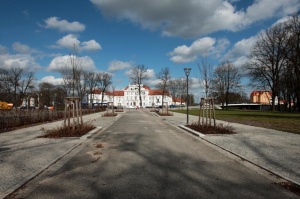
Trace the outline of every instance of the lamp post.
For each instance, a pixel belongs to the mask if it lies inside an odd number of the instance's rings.
[[[115,86],[112,86],[113,94],[113,108],[112,106],[113,110],[113,116],[114,114],[114,96]]]
[[[188,104],[188,86],[189,88],[188,83],[188,77],[190,73],[191,69],[192,68],[184,68],[185,76],[186,74],[187,87],[187,91],[186,96],[187,94],[186,98],[187,110],[186,109],[187,119],[187,124],[189,124],[189,119]]]
[[[39,95],[40,94],[36,93],[38,97],[37,99],[38,105],[38,109],[40,109],[40,104]],[[42,94],[41,93],[41,95],[42,95]]]
[[[27,110],[28,110],[30,105],[30,101],[29,101],[31,97],[30,94],[27,98]]]

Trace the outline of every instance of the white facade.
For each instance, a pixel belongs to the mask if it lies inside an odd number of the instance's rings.
[[[125,88],[125,89],[121,91],[107,92],[104,95],[103,103],[112,102],[114,103],[114,106],[133,107],[135,107],[140,106],[140,102],[138,89],[138,85],[130,85]],[[151,90],[148,86],[142,85],[141,86],[141,90],[142,106],[144,107],[161,106],[162,104],[162,91],[160,90]],[[102,95],[99,91],[98,92],[94,92],[94,94],[89,94],[88,99],[88,103],[92,99],[93,104],[94,103],[101,103]],[[168,105],[172,105],[172,96],[168,95],[164,95],[164,103],[168,103]]]

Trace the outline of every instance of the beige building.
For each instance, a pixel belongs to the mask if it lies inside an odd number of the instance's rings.
[[[131,107],[135,107],[140,106],[140,101],[138,91],[138,85],[129,85],[123,90],[117,90],[113,92],[109,91],[105,92],[103,100],[104,105],[105,104],[109,102],[113,102],[115,107],[116,106]],[[149,87],[145,85],[141,85],[141,87],[142,107],[162,106],[162,91],[160,90],[154,90]],[[96,89],[92,94],[89,94],[88,98],[88,102],[99,103],[101,103],[102,99],[102,96],[101,91]],[[164,96],[164,103],[168,103],[168,105],[174,104],[173,103],[172,96],[167,92]]]
[[[250,96],[250,102],[253,103],[261,104],[270,105],[272,101],[272,95],[271,91],[253,91]]]

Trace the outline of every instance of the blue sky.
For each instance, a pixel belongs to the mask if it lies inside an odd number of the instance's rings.
[[[48,1],[31,0],[1,0],[0,15],[0,67],[7,68],[14,66],[22,67],[27,71],[34,71],[38,82],[49,82],[58,84],[61,80],[58,70],[68,64],[68,55],[72,52],[72,48],[75,44],[79,50],[78,55],[82,61],[82,65],[84,69],[97,72],[107,72],[113,75],[113,84],[118,89],[124,89],[129,83],[128,75],[132,66],[142,64],[147,67],[152,78],[144,83],[153,88],[157,82],[155,74],[165,67],[169,67],[173,78],[185,77],[183,68],[188,67],[193,68],[190,78],[194,80],[192,92],[199,96],[203,94],[198,78],[200,77],[197,65],[201,63],[206,54],[211,65],[215,66],[226,60],[232,61],[238,68],[247,61],[247,56],[261,31],[268,28],[276,22],[285,20],[288,16],[300,10],[300,0],[227,0],[186,0],[182,1],[174,0],[55,0]],[[246,87],[247,81],[242,80]]]

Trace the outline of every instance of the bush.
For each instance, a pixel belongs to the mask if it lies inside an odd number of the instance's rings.
[[[101,116],[106,117],[113,117],[117,116],[117,113],[105,113]]]
[[[173,116],[173,114],[169,112],[170,113],[165,113],[167,112],[163,113],[159,112],[160,113],[156,113],[160,116]]]
[[[49,130],[42,129],[42,130],[44,133],[44,135],[38,137],[45,138],[52,138],[71,137],[80,137],[84,135],[95,128],[96,127],[89,123],[84,123],[81,127],[78,125],[76,125],[74,130],[73,131],[72,127],[65,126],[63,125],[53,129],[47,129]]]
[[[189,125],[186,125],[186,127],[190,128],[203,134],[235,134],[234,128],[233,127],[228,125],[229,126],[223,126],[223,124],[216,125],[216,127],[208,125],[198,125],[198,123],[193,123]]]

